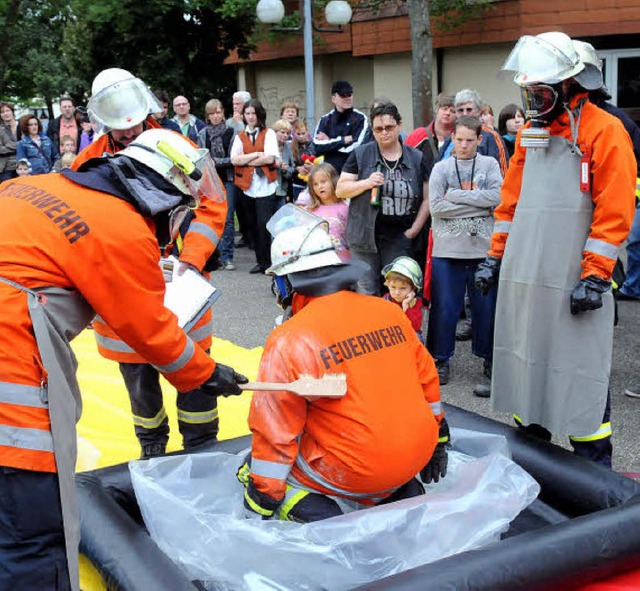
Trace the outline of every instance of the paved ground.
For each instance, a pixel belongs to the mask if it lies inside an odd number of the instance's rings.
[[[213,283],[222,290],[222,295],[214,306],[216,336],[229,340],[243,347],[250,348],[262,346],[274,325],[274,319],[280,312],[271,293],[271,278],[261,275],[250,275],[247,271],[256,264],[252,251],[243,248],[236,251],[235,260],[237,267],[236,271],[218,271],[214,273]],[[614,469],[621,472],[640,472],[640,399],[633,399],[624,395],[625,387],[632,383],[640,383],[640,302],[619,302],[620,323],[615,330],[611,383],[614,438]],[[442,389],[442,400],[480,414],[509,423],[510,419],[507,415],[493,412],[490,406],[490,400],[477,398],[472,393],[473,386],[481,375],[482,362],[471,354],[469,342],[457,343],[457,350],[452,362],[452,378],[449,384]],[[558,444],[567,446],[567,442],[557,440]]]

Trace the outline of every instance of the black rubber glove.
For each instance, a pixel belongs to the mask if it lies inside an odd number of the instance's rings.
[[[611,289],[611,282],[594,275],[592,275],[580,281],[573,291],[570,298],[571,314],[576,315],[581,312],[590,310],[594,310],[602,307],[602,294]]]
[[[450,442],[450,432],[446,418],[443,418],[441,422],[440,421],[438,443],[446,444]]]
[[[487,256],[485,260],[479,264],[476,271],[474,280],[476,289],[482,293],[482,295],[487,295],[492,288],[498,284],[501,259],[493,256]]]
[[[427,465],[421,470],[420,475],[423,483],[427,484],[432,482],[437,483],[440,479],[445,477],[447,473],[448,459],[448,455],[447,448],[445,443],[438,443],[435,449],[431,459]]]
[[[211,376],[200,388],[204,393],[213,396],[222,396],[226,397],[232,395],[239,395],[243,392],[237,384],[244,384],[248,382],[248,378],[243,375],[236,372],[232,367],[217,363],[215,370]]]

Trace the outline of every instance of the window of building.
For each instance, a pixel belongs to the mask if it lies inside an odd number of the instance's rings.
[[[626,111],[633,120],[640,125],[640,49],[622,49],[618,50],[603,50],[597,52],[603,61],[603,73],[605,83],[612,97],[611,102]]]

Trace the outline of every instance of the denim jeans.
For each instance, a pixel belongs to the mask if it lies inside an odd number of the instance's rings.
[[[351,248],[352,257],[366,261],[370,268],[359,280],[357,289],[358,293],[369,295],[380,296],[383,280],[380,270],[399,256],[412,256],[412,240],[406,237],[403,230],[396,228],[383,228],[376,228],[376,240],[377,252],[362,251],[356,248]]]
[[[630,232],[628,237],[627,252],[627,268],[625,281],[619,291],[625,295],[635,298],[640,299],[640,204],[638,204]]]
[[[231,182],[224,182],[226,192],[228,209],[223,234],[220,243],[220,259],[222,263],[233,262],[235,233],[234,216],[235,211],[236,191],[241,191]]]
[[[431,303],[427,341],[427,347],[434,359],[447,362],[454,354],[456,325],[464,304],[465,289],[468,291],[473,320],[472,331],[472,350],[473,354],[487,361],[492,362],[495,311],[497,290],[493,288],[486,297],[476,290],[474,283],[474,277],[478,264],[484,259],[457,259],[433,257]]]

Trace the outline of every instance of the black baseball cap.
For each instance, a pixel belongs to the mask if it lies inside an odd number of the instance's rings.
[[[331,93],[332,95],[337,93],[341,95],[344,94],[353,94],[353,88],[351,84],[347,81],[343,80],[339,80],[334,82],[332,86]]]

